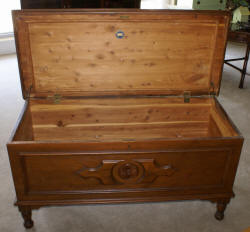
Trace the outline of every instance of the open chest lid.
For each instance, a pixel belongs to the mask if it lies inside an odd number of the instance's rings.
[[[118,95],[182,95],[186,91],[190,91],[192,95],[206,95],[219,93],[229,20],[229,13],[221,11],[192,11],[160,10],[24,10],[20,11],[13,11],[14,26],[20,73],[24,98],[31,97],[46,97],[58,94],[64,96],[95,96]]]

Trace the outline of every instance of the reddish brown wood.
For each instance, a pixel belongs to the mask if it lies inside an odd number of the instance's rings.
[[[32,215],[31,207],[27,206],[18,206],[20,212],[21,212],[24,222],[24,227],[28,229],[32,228],[34,223],[33,224]]]
[[[34,139],[33,134],[32,120],[31,115],[30,108],[28,108],[28,102],[25,102],[25,104],[23,108],[23,112],[22,112],[18,121],[17,127],[15,130],[15,131],[11,137],[11,141],[12,139],[14,140],[29,141]]]
[[[224,216],[224,212],[226,208],[228,203],[229,203],[230,199],[222,199],[218,201],[217,204],[217,210],[215,214],[215,218],[220,221],[223,220]]]
[[[173,11],[82,10],[58,11],[14,11],[15,30],[20,71],[22,80],[23,96],[28,99],[14,132],[7,146],[17,198],[16,204],[23,215],[25,228],[32,228],[31,210],[42,206],[139,202],[149,202],[183,200],[209,200],[218,203],[216,217],[221,220],[226,206],[233,194],[233,185],[238,165],[243,139],[241,135],[212,93],[219,93],[221,75],[220,70],[223,60],[223,55],[227,32],[228,14],[223,12]],[[199,53],[192,52],[203,59],[204,63],[197,63],[197,67],[189,70],[193,73],[188,83],[178,65],[172,60],[163,61],[162,52],[166,47],[161,41],[164,37],[158,36],[162,49],[146,49],[136,53],[137,59],[149,59],[141,70],[130,61],[118,67],[124,71],[135,67],[133,86],[129,89],[123,88],[128,80],[120,70],[112,78],[109,86],[105,83],[92,91],[86,89],[85,83],[92,83],[94,88],[103,79],[99,78],[95,83],[90,82],[97,75],[92,75],[98,68],[90,69],[84,68],[86,55],[78,54],[83,61],[81,69],[76,71],[74,62],[66,76],[62,73],[57,82],[51,81],[59,76],[52,74],[65,66],[58,65],[59,56],[67,59],[73,55],[72,38],[81,42],[83,38],[78,30],[67,29],[68,23],[76,27],[83,22],[87,23],[84,27],[92,29],[87,31],[95,42],[94,35],[99,34],[98,30],[90,31],[95,28],[108,29],[102,33],[105,38],[113,29],[112,24],[121,26],[136,25],[146,22],[155,25],[155,29],[147,30],[144,42],[156,37],[156,32],[164,31],[172,44],[183,48],[187,46],[180,38],[184,37],[193,38],[199,45]],[[117,52],[123,48],[118,39],[112,39],[116,47],[115,54],[110,53],[110,60],[107,64],[101,52],[104,46],[96,40],[95,48],[98,54],[93,57],[93,62],[99,62],[106,71],[106,83],[109,77],[108,72],[115,68]],[[40,47],[44,34],[55,42],[49,53],[58,56],[52,59],[48,55],[44,56]],[[58,39],[66,38],[61,26],[72,32],[66,43],[71,46],[65,53],[55,49],[58,44]],[[72,79],[77,82],[83,73],[91,78],[70,87],[66,82]],[[182,65],[182,56],[188,55],[185,49],[171,55]],[[170,25],[181,22],[184,18],[189,23],[182,27],[183,33]],[[131,35],[135,44],[141,42],[137,27]],[[55,65],[47,69],[38,65],[47,60]],[[54,90],[64,95],[59,101],[53,98]],[[191,89],[191,99],[184,100],[183,93]],[[166,75],[165,69],[172,62],[172,75]],[[195,33],[190,34],[186,29],[195,25]],[[127,54],[131,55],[136,47],[129,46]],[[153,68],[155,63],[160,66],[155,72],[147,71]],[[114,83],[118,85],[107,91],[108,87]],[[203,29],[208,29],[204,35],[197,28]],[[172,30],[165,30],[166,22]],[[203,52],[209,52],[208,60]],[[162,79],[158,78],[161,74],[166,76]],[[52,37],[53,33],[57,33],[58,37]],[[209,44],[200,44],[209,40]],[[203,68],[207,71],[201,75]]]

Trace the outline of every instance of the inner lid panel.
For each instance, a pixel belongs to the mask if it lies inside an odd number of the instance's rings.
[[[227,22],[228,17],[222,14],[212,14],[197,12],[177,12],[171,14],[166,11],[161,11],[157,16],[157,12],[148,14],[142,10],[134,14],[130,12],[124,13],[116,13],[115,17],[108,14],[103,14],[101,20],[98,14],[85,13],[74,18],[74,12],[68,13],[64,19],[59,11],[52,14],[43,14],[42,18],[40,12],[33,12],[31,16],[25,14],[18,18],[16,25],[19,25],[18,32],[22,34],[22,43],[19,43],[20,59],[22,67],[24,87],[27,91],[32,85],[31,94],[38,96],[55,94],[80,96],[93,95],[166,94],[182,94],[184,90],[194,93],[207,94],[211,91],[218,92],[221,75],[226,38]]]

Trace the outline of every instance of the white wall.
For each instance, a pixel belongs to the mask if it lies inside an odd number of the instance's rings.
[[[194,0],[177,0],[177,4],[178,8],[185,9],[192,9],[193,1]]]
[[[0,55],[4,54],[15,53],[15,44],[13,34],[12,18],[11,14],[11,10],[16,9],[20,9],[20,0],[5,0],[7,1],[0,0],[4,2],[1,2],[0,13]],[[12,33],[12,37],[11,35]]]
[[[173,5],[174,1],[172,0],[142,0],[141,3],[141,9],[166,9],[170,8],[170,5]]]
[[[20,9],[20,0],[1,0],[0,15],[0,33],[6,33],[11,32],[13,31],[12,22],[11,10],[16,9]]]
[[[192,9],[193,1],[194,0],[177,0],[177,5],[173,5],[175,1],[173,0],[142,0],[141,3],[141,9]]]

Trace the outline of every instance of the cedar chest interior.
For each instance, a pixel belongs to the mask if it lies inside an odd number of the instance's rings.
[[[101,141],[158,140],[182,138],[229,137],[237,135],[227,118],[217,107],[217,101],[213,96],[219,94],[221,75],[229,18],[226,12],[220,14],[216,12],[162,11],[137,11],[115,10],[109,13],[96,10],[84,11],[78,12],[13,11],[16,35],[23,95],[29,103],[20,128],[25,127],[24,135],[18,130],[13,140],[36,141],[58,141],[62,140]],[[190,103],[184,103],[183,99],[185,92],[191,94]],[[54,104],[52,97],[59,94],[61,98],[60,104]]]
[[[110,98],[102,99],[96,98],[63,100],[58,104],[54,104],[50,101],[46,100],[31,100],[28,106],[15,136],[14,140],[18,141],[22,140],[27,141],[48,141],[72,140],[87,141],[118,141],[159,140],[171,138],[187,138],[228,137],[239,136],[214,99],[210,98],[193,98],[190,103],[184,103],[183,98],[151,97],[139,97],[137,98]],[[26,128],[30,133],[22,133],[22,128]]]

